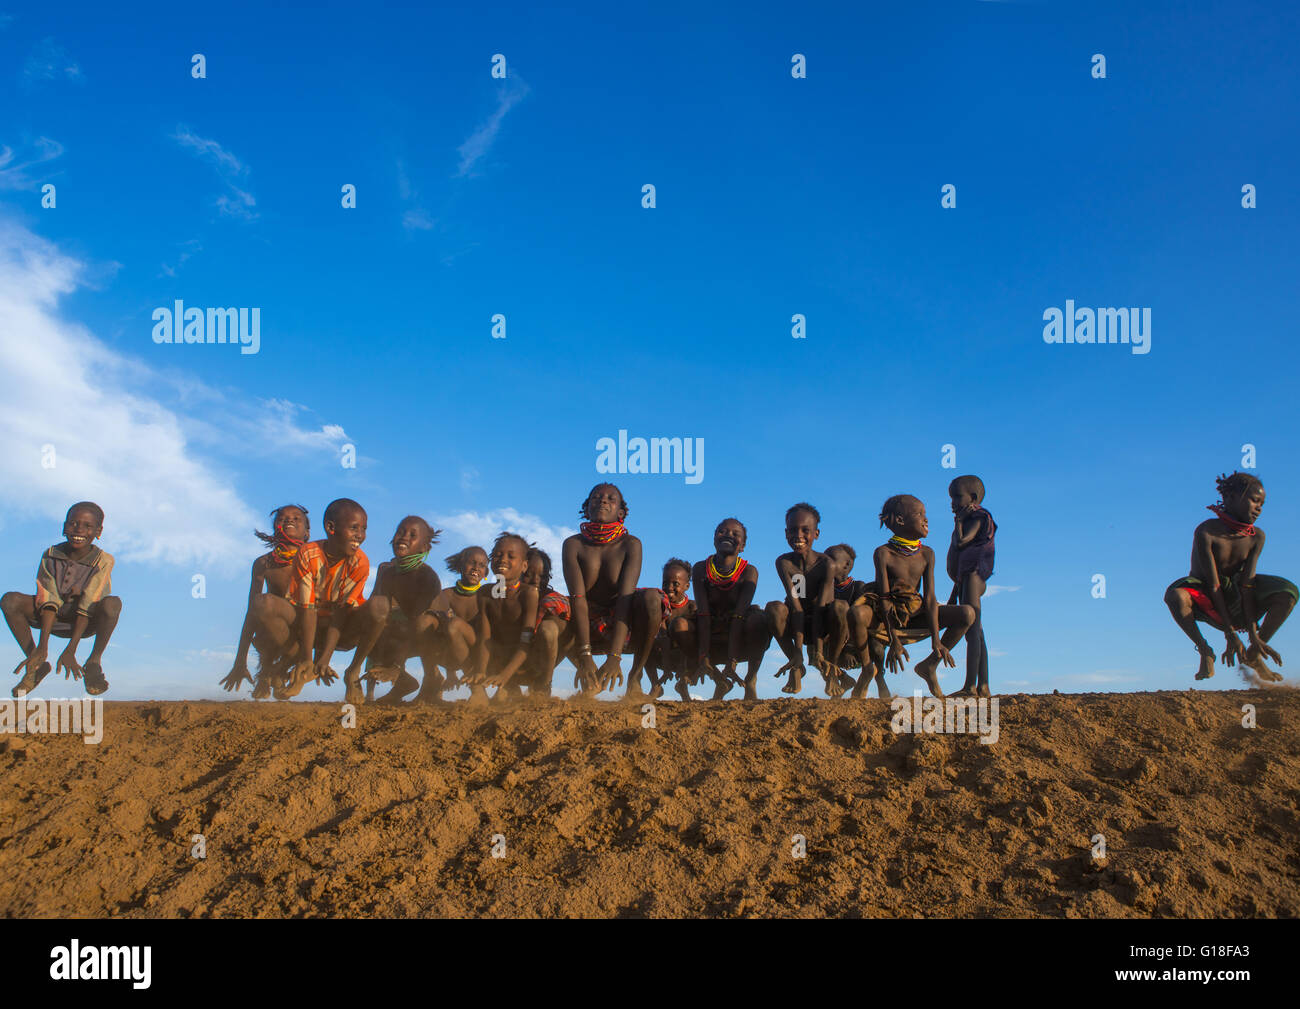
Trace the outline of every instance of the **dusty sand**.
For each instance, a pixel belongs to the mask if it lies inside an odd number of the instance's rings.
[[[0,911],[9,916],[1154,916],[1295,916],[1300,910],[1300,691],[1003,696],[1000,742],[989,747],[970,737],[894,735],[887,703],[814,700],[658,704],[656,730],[643,729],[636,705],[556,703],[503,710],[361,708],[357,729],[341,728],[339,705],[235,702],[108,703],[103,744],[56,736],[0,736]],[[1093,864],[1088,839],[1105,834],[1108,860]],[[1258,706],[1258,728],[1241,727],[1244,702]],[[195,833],[206,835],[206,859],[190,857]],[[504,834],[506,858],[491,857],[492,835]],[[791,857],[795,833],[806,837],[806,858]]]

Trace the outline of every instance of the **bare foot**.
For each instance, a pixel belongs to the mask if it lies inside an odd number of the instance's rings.
[[[892,700],[894,695],[888,686],[883,674],[877,673],[874,680],[878,688],[879,698],[886,700]]]
[[[418,693],[413,699],[413,703],[424,704],[442,704],[442,694],[444,687],[444,679],[438,674],[426,674],[422,685]]]
[[[976,695],[980,698],[990,698],[992,697],[990,686],[986,683],[978,686],[976,690]]]
[[[689,688],[690,684],[686,677],[683,675],[677,677],[676,690],[680,699],[687,702],[691,700]]]
[[[401,704],[405,697],[418,689],[421,684],[408,672],[401,670],[391,689],[375,703],[386,705]]]
[[[977,689],[975,686],[967,685],[963,685],[963,687],[949,694],[948,697],[961,698],[969,698],[978,696]]]
[[[1201,653],[1201,659],[1198,671],[1195,676],[1195,680],[1200,680],[1212,678],[1215,674],[1215,659],[1212,651]]]
[[[938,656],[933,653],[916,665],[914,670],[917,675],[922,678],[932,695],[937,698],[941,698],[945,696],[938,682],[937,669],[940,661]]]
[[[1259,649],[1252,645],[1247,650],[1243,660],[1244,664],[1253,670],[1261,680],[1273,682],[1282,681],[1284,676],[1269,668],[1265,663]]]
[[[801,684],[804,668],[801,664],[795,663],[790,663],[785,667],[789,669],[789,676],[787,682],[781,689],[781,692],[792,695],[801,692]]]
[[[271,696],[271,686],[269,673],[259,673],[256,677],[252,694],[252,698],[256,700],[266,699]]]
[[[744,681],[744,700],[757,700],[756,681],[756,676],[748,676]]]
[[[635,700],[643,698],[646,696],[640,682],[640,677],[629,678],[624,696],[626,700]]]
[[[656,700],[663,695],[664,691],[662,683],[656,682],[652,687],[648,695],[651,700]]]
[[[864,670],[856,683],[853,687],[850,696],[853,699],[858,699],[865,698],[872,679],[872,677]]]
[[[485,689],[482,684],[477,684],[470,685],[470,696],[466,702],[469,707],[476,708],[486,707],[489,700]]]
[[[733,683],[728,677],[717,677],[715,680],[715,690],[711,699],[716,700],[723,700],[733,685]]]

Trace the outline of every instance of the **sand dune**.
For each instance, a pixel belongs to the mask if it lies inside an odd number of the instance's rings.
[[[983,746],[973,737],[894,735],[887,703],[814,700],[658,704],[655,729],[645,729],[636,705],[555,703],[498,710],[361,708],[356,729],[342,728],[339,705],[235,702],[108,703],[103,744],[56,736],[0,736],[0,910],[10,916],[859,916],[1295,916],[1300,910],[1300,693],[1286,690],[1003,697],[998,743]],[[1108,857],[1094,863],[1089,839],[1104,834]],[[1257,705],[1258,727],[1242,728],[1242,703]],[[207,857],[192,858],[193,835],[202,833]],[[805,838],[806,858],[792,858],[796,833]]]

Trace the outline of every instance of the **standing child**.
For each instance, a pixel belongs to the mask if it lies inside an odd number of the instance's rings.
[[[292,589],[293,564],[300,548],[310,537],[310,525],[307,509],[298,505],[286,505],[272,511],[274,534],[269,534],[255,530],[255,536],[272,549],[253,561],[249,599],[232,670],[219,683],[227,691],[238,691],[242,682],[246,680],[254,683],[253,699],[261,699],[270,696],[272,685],[261,667],[255,682],[247,669],[247,659],[254,632],[251,616],[254,600],[265,591],[288,599]]]
[[[954,584],[948,605],[963,604],[971,606],[976,617],[966,634],[967,655],[965,683],[953,696],[969,696],[990,697],[987,648],[982,627],[982,595],[993,572],[995,548],[994,539],[997,528],[992,516],[983,506],[985,487],[978,476],[969,475],[956,478],[950,484],[949,491],[955,526],[947,556],[947,573]]]
[[[1215,672],[1214,652],[1196,626],[1198,619],[1223,632],[1227,643],[1222,659],[1231,667],[1238,658],[1262,681],[1276,682],[1283,678],[1263,662],[1266,657],[1281,665],[1281,655],[1267,644],[1292,611],[1300,595],[1296,585],[1285,578],[1255,573],[1265,540],[1264,532],[1255,525],[1266,499],[1262,482],[1253,475],[1236,472],[1216,479],[1221,501],[1208,507],[1217,517],[1202,522],[1194,531],[1190,575],[1171,583],[1165,594],[1165,602],[1178,625],[1196,646],[1201,661],[1195,679],[1211,678]],[[1244,648],[1235,631],[1246,630],[1250,647]]]
[[[35,595],[9,591],[0,600],[5,619],[25,657],[13,671],[25,673],[12,692],[15,698],[31,692],[52,669],[47,659],[50,635],[70,639],[57,661],[57,668],[67,676],[83,679],[87,694],[100,695],[110,686],[103,673],[101,661],[120,614],[121,600],[109,594],[114,557],[93,544],[102,533],[104,513],[96,503],[85,501],[73,505],[66,514],[63,530],[64,542],[47,548],[38,566]],[[95,641],[84,665],[77,663],[76,650],[82,638],[89,633]],[[39,641],[34,642],[31,629],[39,629]]]

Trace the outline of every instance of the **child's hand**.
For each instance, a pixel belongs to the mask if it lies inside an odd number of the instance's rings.
[[[1252,647],[1258,651],[1262,656],[1270,659],[1278,665],[1282,665],[1283,663],[1279,653],[1268,645],[1262,638],[1256,628],[1252,628],[1249,633],[1249,637]]]
[[[737,672],[738,660],[734,659],[729,659],[722,668],[722,676],[739,685],[743,685],[743,681]]]
[[[624,679],[621,668],[620,657],[611,653],[600,668],[599,675],[602,688],[609,689],[622,684]]]
[[[575,688],[587,691],[590,687],[599,683],[600,672],[590,653],[584,653],[578,657],[574,683]]]
[[[948,648],[941,643],[937,643],[934,648],[934,653],[946,666],[955,667],[956,663]]]
[[[245,663],[236,663],[228,675],[218,682],[227,691],[238,691],[242,682],[246,680],[250,683],[255,682]]]
[[[803,663],[797,660],[793,660],[785,664],[774,674],[774,678],[779,678],[797,669],[801,677],[806,672],[806,668]]]
[[[885,659],[885,664],[888,671],[894,673],[902,672],[909,657],[908,652],[898,639],[891,639]]]
[[[1230,667],[1234,665],[1238,657],[1245,659],[1245,650],[1239,638],[1232,630],[1225,632],[1226,648],[1221,658],[1224,663]]]
[[[687,678],[687,683],[694,684],[701,682],[705,678],[715,679],[717,675],[717,669],[710,663],[706,657],[700,660],[696,668],[694,675]]]
[[[63,671],[66,680],[69,676],[79,680],[82,676],[82,668],[76,659],[75,652],[71,645],[61,653],[57,662],[56,671]]]

